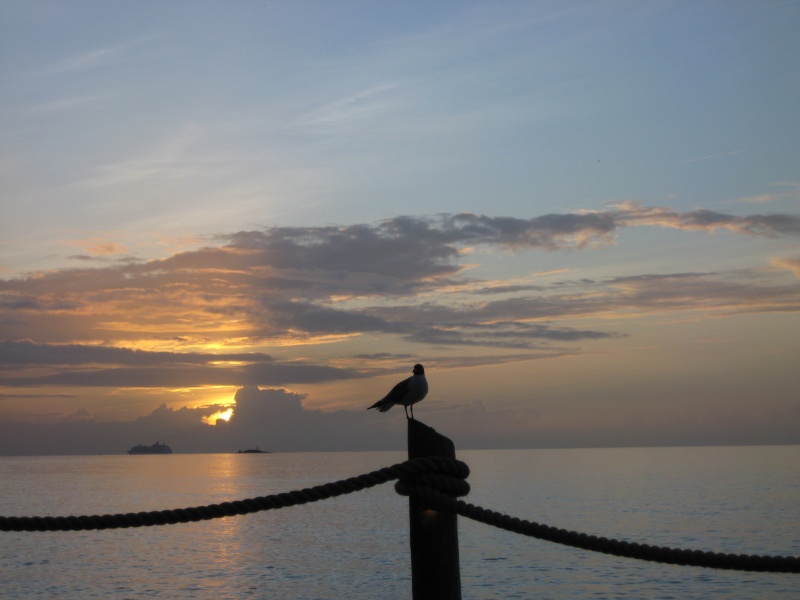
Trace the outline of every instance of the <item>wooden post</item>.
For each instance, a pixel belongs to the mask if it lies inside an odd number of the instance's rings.
[[[412,600],[461,600],[461,589],[457,521],[457,514],[429,508],[422,502],[409,497],[411,566],[412,570]],[[438,433],[432,428],[412,418],[408,423],[408,459],[433,456],[442,456],[455,458],[455,447],[450,439]]]

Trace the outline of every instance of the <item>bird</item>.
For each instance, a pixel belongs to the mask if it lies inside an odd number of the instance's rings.
[[[408,408],[411,407],[411,419],[414,419],[413,412],[413,405],[425,398],[428,392],[428,384],[425,375],[423,366],[420,363],[413,366],[413,375],[410,377],[396,384],[385,397],[378,401],[367,409],[377,408],[379,412],[385,412],[391,409],[395,405],[403,405],[406,412],[407,420],[409,417]]]

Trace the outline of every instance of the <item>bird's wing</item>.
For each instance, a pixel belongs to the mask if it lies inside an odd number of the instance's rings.
[[[390,401],[396,403],[401,401],[405,395],[407,391],[410,378],[408,378],[396,384],[390,391],[381,401]]]
[[[368,410],[374,408],[380,409],[388,405],[390,407],[396,403],[401,403],[407,391],[409,379],[400,382],[393,387],[388,394],[368,408]]]

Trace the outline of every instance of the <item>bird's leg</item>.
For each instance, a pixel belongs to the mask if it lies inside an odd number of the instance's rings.
[[[407,420],[409,417],[408,412],[408,408],[407,405],[404,405],[404,408]],[[412,415],[413,417],[413,413],[412,411]]]
[[[413,410],[413,403],[410,407],[411,413],[411,419],[414,419]]]

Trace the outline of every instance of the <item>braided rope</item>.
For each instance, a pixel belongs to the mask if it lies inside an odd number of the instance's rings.
[[[800,573],[800,557],[788,556],[777,556],[741,555],[671,548],[623,541],[566,530],[524,520],[470,504],[433,489],[420,487],[413,490],[413,495],[440,509],[449,510],[467,518],[519,534],[576,548],[623,557],[662,563],[731,570],[788,573]]]
[[[465,479],[469,473],[467,464],[438,456],[411,460],[359,476],[296,491],[224,503],[178,509],[123,514],[61,517],[0,517],[0,531],[67,531],[112,529],[175,524],[200,521],[277,509],[319,501],[359,491],[401,478],[410,480],[436,473],[447,478]]]
[[[0,531],[65,531],[124,528],[173,524],[199,521],[276,509],[309,503],[363,490],[397,479],[395,486],[397,493],[421,499],[436,508],[452,511],[464,517],[512,532],[568,546],[629,558],[672,564],[732,570],[789,573],[800,573],[800,557],[739,555],[669,548],[616,540],[556,528],[516,518],[467,503],[456,498],[467,495],[470,486],[465,481],[470,469],[463,462],[442,457],[429,457],[411,460],[362,475],[297,491],[218,504],[180,509],[109,515],[54,517],[0,517]]]

